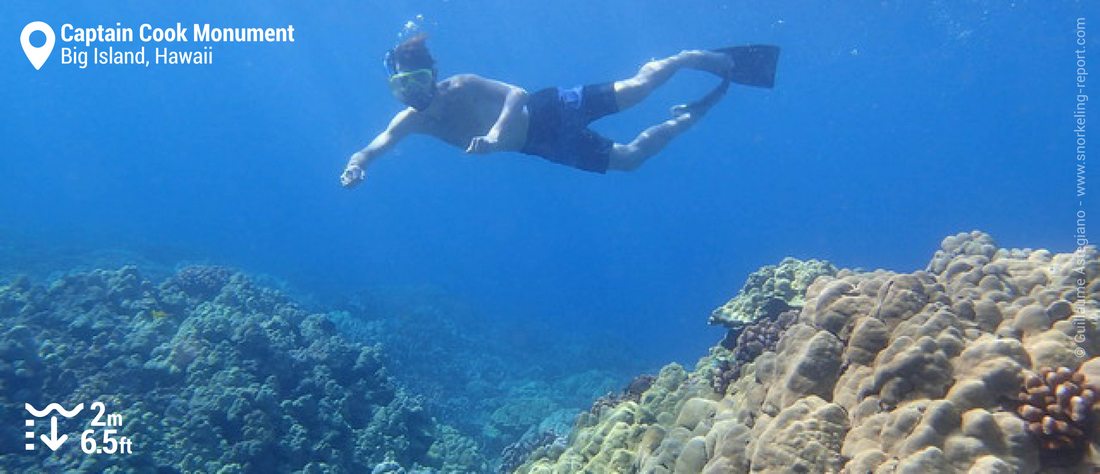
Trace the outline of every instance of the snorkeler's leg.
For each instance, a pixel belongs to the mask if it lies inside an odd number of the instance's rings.
[[[673,107],[673,118],[649,128],[642,132],[629,144],[614,144],[610,153],[608,169],[622,171],[631,171],[640,167],[645,161],[659,153],[665,147],[677,136],[686,131],[703,117],[712,106],[716,104],[725,93],[728,86],[728,79],[699,100],[690,104]]]
[[[731,82],[730,78],[726,78],[717,86],[702,98],[696,101],[690,103],[677,105],[671,108],[671,114],[675,117],[685,114],[704,114],[724,96],[728,89]]]
[[[650,61],[643,65],[634,77],[614,82],[614,90],[619,111],[624,110],[643,101],[646,97],[670,78],[680,69],[685,67],[709,72],[722,77],[726,77],[732,65],[732,60],[729,55],[711,51],[699,50],[687,50],[670,57]]]
[[[632,171],[640,167],[645,161],[659,153],[671,140],[691,127],[700,118],[700,114],[683,114],[642,131],[630,144],[614,144],[610,154],[608,169],[620,171]]]

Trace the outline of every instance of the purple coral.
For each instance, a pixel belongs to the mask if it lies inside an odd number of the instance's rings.
[[[1081,455],[1088,436],[1092,408],[1097,399],[1098,389],[1087,383],[1084,373],[1064,367],[1056,368],[1044,367],[1037,373],[1027,373],[1024,386],[1019,396],[1018,415],[1027,422],[1027,431],[1039,440],[1042,459],[1048,462],[1069,461]]]
[[[798,318],[798,311],[791,310],[781,313],[774,319],[765,319],[743,326],[739,331],[731,329],[721,343],[722,347],[732,351],[733,359],[725,358],[717,359],[715,369],[711,375],[711,386],[717,393],[724,393],[729,384],[740,376],[740,370],[742,366],[753,361],[765,351],[775,350],[782,333]]]
[[[765,351],[774,350],[784,330],[792,324],[798,315],[798,311],[788,311],[778,315],[775,320],[763,320],[754,324],[747,325],[738,337],[736,347],[734,351],[737,361],[743,363],[751,362]]]
[[[643,393],[651,387],[656,379],[654,375],[643,374],[634,378],[623,391],[623,398],[636,402],[640,400]]]

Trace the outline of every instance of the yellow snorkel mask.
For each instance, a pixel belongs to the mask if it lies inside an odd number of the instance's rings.
[[[436,90],[435,81],[435,70],[424,68],[400,72],[390,51],[386,55],[384,63],[390,75],[388,81],[391,91],[397,99],[419,111],[426,110],[434,98]]]

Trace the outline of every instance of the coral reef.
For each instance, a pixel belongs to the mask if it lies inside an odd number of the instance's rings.
[[[373,319],[349,312],[311,315],[289,298],[230,268],[187,266],[156,285],[131,268],[73,273],[42,284],[16,277],[0,289],[0,413],[19,413],[23,404],[105,402],[126,420],[120,431],[139,439],[134,455],[123,458],[84,456],[74,449],[53,454],[0,451],[1,471],[325,472],[429,473],[442,472],[602,473],[859,472],[1081,472],[1083,466],[1100,464],[1096,380],[1100,380],[1100,256],[1091,246],[1069,255],[1029,249],[1000,249],[990,236],[974,231],[945,238],[926,269],[910,273],[840,271],[823,262],[788,260],[755,273],[739,294],[711,320],[730,328],[727,337],[689,371],[674,363],[581,410],[616,377],[600,371],[569,375],[572,367],[551,355],[582,350],[583,345],[547,341],[489,328],[418,298],[424,311]],[[507,337],[531,351],[513,360],[484,342]],[[0,424],[0,446],[20,446],[22,427]],[[399,383],[400,374],[434,374]]]
[[[708,323],[736,329],[753,322],[766,318],[774,319],[780,313],[793,309],[800,309],[803,304],[803,297],[808,286],[818,277],[835,275],[837,270],[831,263],[819,260],[799,260],[787,257],[776,266],[766,266],[749,275],[740,292],[733,298],[712,312]]]
[[[119,433],[135,437],[134,454],[122,457],[86,456],[70,445],[52,455],[0,452],[0,470],[7,472],[56,471],[102,471],[108,468],[139,472],[334,472],[367,471],[388,460],[410,468],[446,469],[456,465],[477,466],[474,443],[432,419],[419,398],[408,395],[391,380],[377,347],[347,341],[324,316],[305,312],[279,292],[256,285],[242,274],[223,268],[188,267],[158,285],[144,279],[133,266],[117,270],[69,274],[41,287],[20,279],[0,288],[4,327],[0,334],[0,411],[13,414],[23,411],[24,402],[39,406],[52,401],[68,406],[100,400],[124,417]],[[22,446],[22,424],[0,426],[0,445]],[[70,439],[80,439],[80,431],[71,431]],[[63,428],[78,429],[76,422]]]
[[[776,345],[744,364],[722,392],[711,387],[715,353],[736,360],[728,348],[715,348],[690,373],[674,363],[666,367],[638,402],[625,402],[597,413],[581,414],[564,450],[534,456],[516,470],[522,473],[624,472],[655,473],[810,472],[1078,472],[1082,466],[1100,464],[1100,440],[1090,435],[1095,406],[1087,404],[1091,388],[1084,381],[1100,378],[1100,259],[1094,247],[1083,247],[1073,254],[1053,254],[1047,250],[999,249],[987,234],[973,232],[947,237],[925,270],[911,273],[838,271],[818,277],[808,286],[796,320],[782,332]],[[1048,414],[1065,412],[1065,418],[1052,417],[1041,437],[1032,434],[1036,427],[1020,416],[1036,417],[1032,408],[1021,408],[1020,392],[1030,393],[1043,384],[1053,391],[1056,406],[1028,398],[1025,404]],[[1083,444],[1082,458],[1070,467],[1060,467],[1046,454],[1059,438],[1046,432],[1076,434],[1071,425],[1083,434],[1068,441]],[[742,294],[766,294],[775,287],[766,277],[751,278]],[[732,321],[756,320],[764,306],[757,305]],[[1029,374],[1045,367],[1066,367],[1040,376],[1040,386]]]

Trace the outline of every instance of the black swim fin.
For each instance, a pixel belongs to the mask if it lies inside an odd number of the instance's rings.
[[[780,47],[772,45],[746,45],[716,49],[715,51],[727,54],[734,60],[734,66],[730,75],[730,80],[736,83],[755,87],[772,88],[774,84]]]

